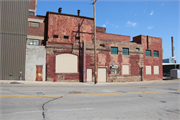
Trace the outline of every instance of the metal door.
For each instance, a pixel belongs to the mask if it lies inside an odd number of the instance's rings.
[[[98,68],[98,82],[106,82],[106,68]]]
[[[36,81],[42,81],[42,70],[43,66],[42,65],[38,65],[37,67],[36,65]]]
[[[92,82],[92,69],[87,69],[87,82]]]

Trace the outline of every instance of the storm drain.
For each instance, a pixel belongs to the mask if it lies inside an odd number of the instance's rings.
[[[162,103],[166,103],[166,101],[159,101]]]
[[[21,84],[23,83],[15,82],[10,82],[10,84]]]
[[[82,92],[79,91],[71,91],[68,93],[73,94],[77,94]]]

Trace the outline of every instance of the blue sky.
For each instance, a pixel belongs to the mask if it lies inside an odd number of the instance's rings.
[[[169,58],[172,56],[171,47],[171,36],[173,36],[174,40],[175,54],[177,62],[180,63],[180,23],[179,25],[180,18],[179,14],[180,14],[180,0],[164,0],[166,1],[160,0],[97,0],[96,5],[96,26],[106,27],[106,32],[109,33],[131,36],[131,41],[134,36],[142,34],[143,35],[153,36],[162,38],[163,46],[163,58]],[[93,18],[93,5],[90,4],[94,1],[88,0],[56,0],[52,1],[44,0],[37,0],[37,15],[45,15],[47,11],[58,12],[58,8],[62,6],[62,13],[71,14],[77,15],[77,10],[79,9],[81,10],[80,15]]]

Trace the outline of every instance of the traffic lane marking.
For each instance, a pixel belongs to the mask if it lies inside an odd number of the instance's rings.
[[[81,111],[88,110],[92,110],[95,108],[73,108],[71,109],[60,109],[52,110],[48,110],[48,112],[61,112],[74,111]],[[35,110],[33,111],[26,111],[12,112],[6,112],[2,111],[3,114],[31,114],[34,113],[32,114],[37,113],[41,113],[44,111],[40,110]]]
[[[136,94],[140,94],[155,93],[165,93],[165,91],[147,91],[148,92],[136,92],[122,93],[110,93],[96,94],[75,94],[61,95],[30,95],[16,96],[0,96],[0,98],[22,98],[25,97],[23,98],[30,97],[64,97],[79,96],[103,96],[118,95],[123,95]],[[177,92],[180,91],[180,90],[176,90],[178,91],[174,91],[173,92]],[[171,92],[173,91],[166,91],[167,92]]]

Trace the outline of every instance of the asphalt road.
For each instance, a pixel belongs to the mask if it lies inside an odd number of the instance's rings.
[[[157,82],[128,83],[126,84],[99,84],[95,85],[92,83],[68,84],[16,84],[1,84],[0,92],[0,120],[115,120],[119,119],[124,120],[180,120],[180,81],[176,80],[175,81]]]

